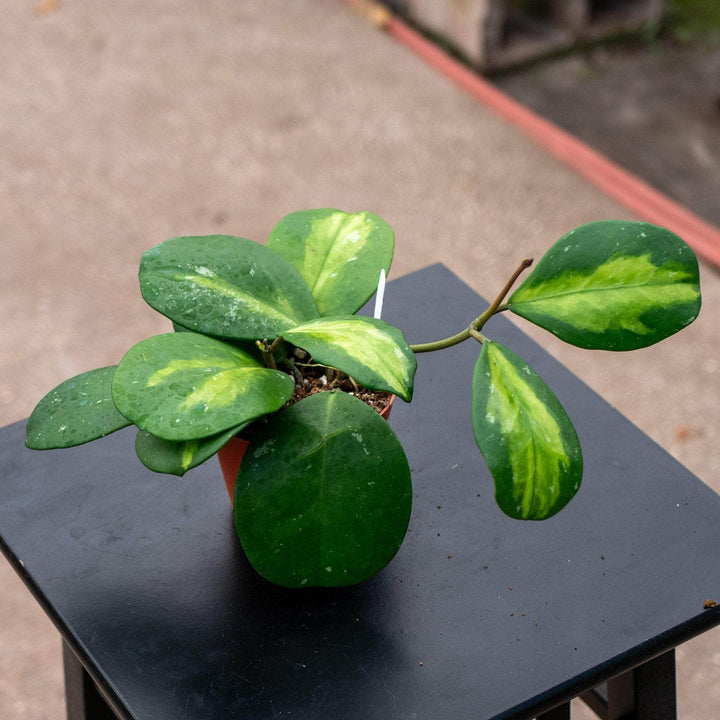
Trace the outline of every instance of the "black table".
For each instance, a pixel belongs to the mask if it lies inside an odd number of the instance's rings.
[[[585,479],[579,494],[565,511],[544,523],[523,523],[505,518],[494,505],[492,480],[474,444],[470,425],[469,384],[478,346],[472,341],[445,352],[420,356],[414,403],[397,402],[390,421],[408,451],[416,491],[410,532],[396,559],[380,574],[362,585],[346,589],[291,591],[272,586],[252,573],[235,536],[227,495],[215,460],[179,479],[146,471],[134,457],[132,428],[74,450],[35,452],[23,448],[23,423],[0,430],[0,530],[2,549],[64,637],[68,707],[71,718],[183,719],[273,718],[365,720],[569,717],[569,700],[604,683],[603,691],[585,697],[609,718],[619,717],[634,704],[637,718],[675,718],[674,646],[720,623],[720,607],[704,610],[704,601],[720,595],[720,498],[504,318],[494,318],[486,332],[521,355],[554,388],[577,427],[585,457]],[[390,283],[384,317],[404,330],[411,343],[436,339],[459,331],[486,306],[483,300],[440,265]]]

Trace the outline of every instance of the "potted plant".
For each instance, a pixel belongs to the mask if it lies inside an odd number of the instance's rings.
[[[581,348],[623,351],[646,347],[673,334],[694,320],[701,306],[698,264],[693,251],[675,234],[644,222],[606,221],[582,225],[557,241],[516,289],[511,290],[532,261],[523,261],[488,308],[459,332],[443,340],[410,346],[401,331],[380,319],[357,314],[378,288],[378,277],[389,271],[394,245],[392,229],[377,215],[322,209],[291,213],[279,222],[264,245],[233,236],[177,237],[150,248],[142,257],[139,274],[141,292],[148,303],[172,321],[174,331],[146,339],[129,350],[118,365],[87,372],[62,383],[40,401],[27,422],[27,446],[36,450],[79,445],[135,424],[137,457],[151,470],[180,475],[240,441],[245,450],[234,487],[234,521],[242,545],[255,570],[272,582],[289,587],[350,585],[381,571],[396,553],[407,531],[411,509],[411,477],[404,451],[389,424],[368,402],[385,406],[395,396],[411,401],[417,353],[440,350],[467,340],[479,342],[479,355],[471,382],[473,433],[494,479],[497,504],[511,518],[542,520],[560,511],[578,490],[582,476],[582,454],[574,427],[553,392],[519,356],[482,334],[485,323],[494,315],[508,310]]]

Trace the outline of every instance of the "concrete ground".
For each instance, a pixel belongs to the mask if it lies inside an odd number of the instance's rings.
[[[393,225],[397,238],[394,276],[440,261],[485,296],[495,293],[522,257],[536,256],[576,224],[603,218],[628,217],[628,213],[363,20],[339,0],[209,0],[203,3],[184,0],[19,3],[0,0],[0,196],[3,260],[0,266],[0,417],[3,425],[27,416],[38,399],[59,381],[84,370],[117,362],[129,345],[168,326],[141,301],[136,282],[137,264],[143,249],[178,234],[232,233],[261,241],[281,215],[313,206],[375,211]],[[715,489],[720,489],[719,323],[720,279],[715,270],[702,266],[705,308],[696,324],[656,348],[619,356],[575,350],[534,332],[554,354]],[[64,717],[59,636],[7,564],[0,561],[0,718],[39,720]],[[678,652],[680,717],[691,720],[715,717],[720,703],[720,630],[684,645]]]

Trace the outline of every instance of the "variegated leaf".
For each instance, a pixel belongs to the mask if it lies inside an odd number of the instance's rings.
[[[520,358],[496,342],[485,340],[474,373],[472,384],[472,415],[475,438],[495,481],[496,501],[503,512],[514,518],[540,520],[551,516],[563,508],[575,494],[580,485],[583,467],[581,451],[574,427],[557,398],[539,376]]]
[[[647,223],[619,221],[601,221],[582,226],[564,236],[543,257],[532,272],[510,298],[508,304],[511,311],[548,330],[566,342],[588,349],[629,350],[649,346],[675,333],[693,321],[700,310],[701,301],[697,258],[685,242],[669,231]]]
[[[159,438],[143,430],[139,430],[136,436],[135,445],[136,453],[139,459],[147,468],[156,472],[172,474],[181,476],[190,469],[199,465],[209,458],[219,450],[236,434],[250,423],[246,423],[210,437],[184,441],[170,441]]]
[[[281,220],[268,237],[267,246],[285,258],[295,266],[311,289],[321,316],[351,314],[357,311],[375,293],[381,269],[389,271],[394,249],[394,234],[388,224],[378,216],[368,212],[351,214],[332,209],[318,209],[292,213]]]
[[[369,389],[391,392],[409,402],[412,397],[414,376],[417,365],[415,355],[409,347],[401,331],[381,320],[357,315],[349,315],[340,317],[320,318],[280,333],[282,338],[310,353],[316,362],[339,369]]]
[[[65,381],[48,393],[36,406],[27,422],[26,431],[26,447],[36,450],[73,447],[103,437],[132,423],[117,410],[112,400],[111,383],[117,366],[110,366],[86,372]]]
[[[265,368],[247,353],[227,343],[194,333],[182,332],[151,337],[134,346],[121,360],[113,380],[113,398],[119,410],[140,428],[162,439],[176,441],[205,438],[277,410],[293,395],[294,382],[287,374]]]
[[[141,290],[144,298],[151,306],[184,328],[222,338],[260,340],[266,338],[273,339],[279,331],[316,317],[318,312],[310,290],[291,264],[264,246],[242,238],[218,235],[202,237],[179,237],[168,240],[143,253],[139,274]]]

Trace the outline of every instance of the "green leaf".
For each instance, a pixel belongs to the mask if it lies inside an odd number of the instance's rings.
[[[227,343],[194,333],[181,332],[155,336],[141,342],[131,348],[121,361],[114,377],[112,389],[114,401],[119,410],[140,428],[162,439],[176,441],[205,438],[277,410],[293,395],[294,381],[285,373],[265,368],[247,353]]]
[[[701,307],[698,262],[693,252],[684,241],[669,231],[647,223],[619,221],[601,221],[582,226],[564,236],[542,258],[533,271],[511,296],[508,303],[511,311],[548,330],[566,342],[585,348],[623,351],[649,346],[677,332],[695,319]]]
[[[184,328],[222,338],[261,340],[274,339],[279,331],[316,317],[318,312],[308,287],[291,264],[265,247],[246,239],[218,235],[202,237],[180,237],[168,240],[146,251],[142,257],[139,274],[141,290],[144,298],[151,306]]]
[[[405,537],[410,517],[412,493],[409,467],[401,446],[387,422],[361,401],[341,392],[323,392],[306,398],[273,417],[266,428],[253,440],[245,453],[236,485],[234,500],[235,525],[247,557],[258,572],[271,582],[288,587],[345,586],[360,582],[381,570],[395,555]]]
[[[188,470],[202,463],[213,455],[221,448],[236,434],[246,427],[250,423],[246,423],[207,438],[184,441],[170,441],[159,438],[143,430],[139,430],[136,436],[135,445],[136,454],[142,463],[148,468],[156,472],[172,474],[181,476]]]
[[[575,430],[560,402],[540,377],[520,358],[496,342],[485,340],[474,373],[472,384],[472,422],[476,441],[489,467],[495,482],[497,504],[505,514],[518,519],[542,520],[555,514],[567,504],[579,488],[582,477],[583,465],[581,451]]]
[[[240,349],[261,363],[263,362],[263,358],[262,353],[255,340],[241,340],[229,338],[222,338],[223,341]],[[188,332],[192,333],[196,331],[183,327],[177,323],[172,322],[174,332]],[[284,359],[284,348],[281,343],[281,347],[275,351],[274,356],[278,362]]]
[[[27,422],[26,431],[26,447],[38,450],[70,447],[83,444],[107,435],[131,424],[116,408],[112,400],[111,383],[117,366],[110,366],[86,372],[67,380],[48,393],[36,406]]]
[[[268,237],[267,246],[285,258],[295,266],[311,289],[321,316],[351,314],[361,308],[377,289],[381,269],[389,270],[394,250],[394,235],[388,224],[378,216],[368,212],[351,214],[332,209],[318,209],[292,213],[281,220]]]
[[[316,362],[339,369],[369,389],[392,392],[409,402],[412,397],[414,376],[417,365],[415,355],[409,347],[402,332],[396,328],[383,321],[363,316],[348,315],[343,317],[321,318],[280,333],[280,337],[309,352]]]

